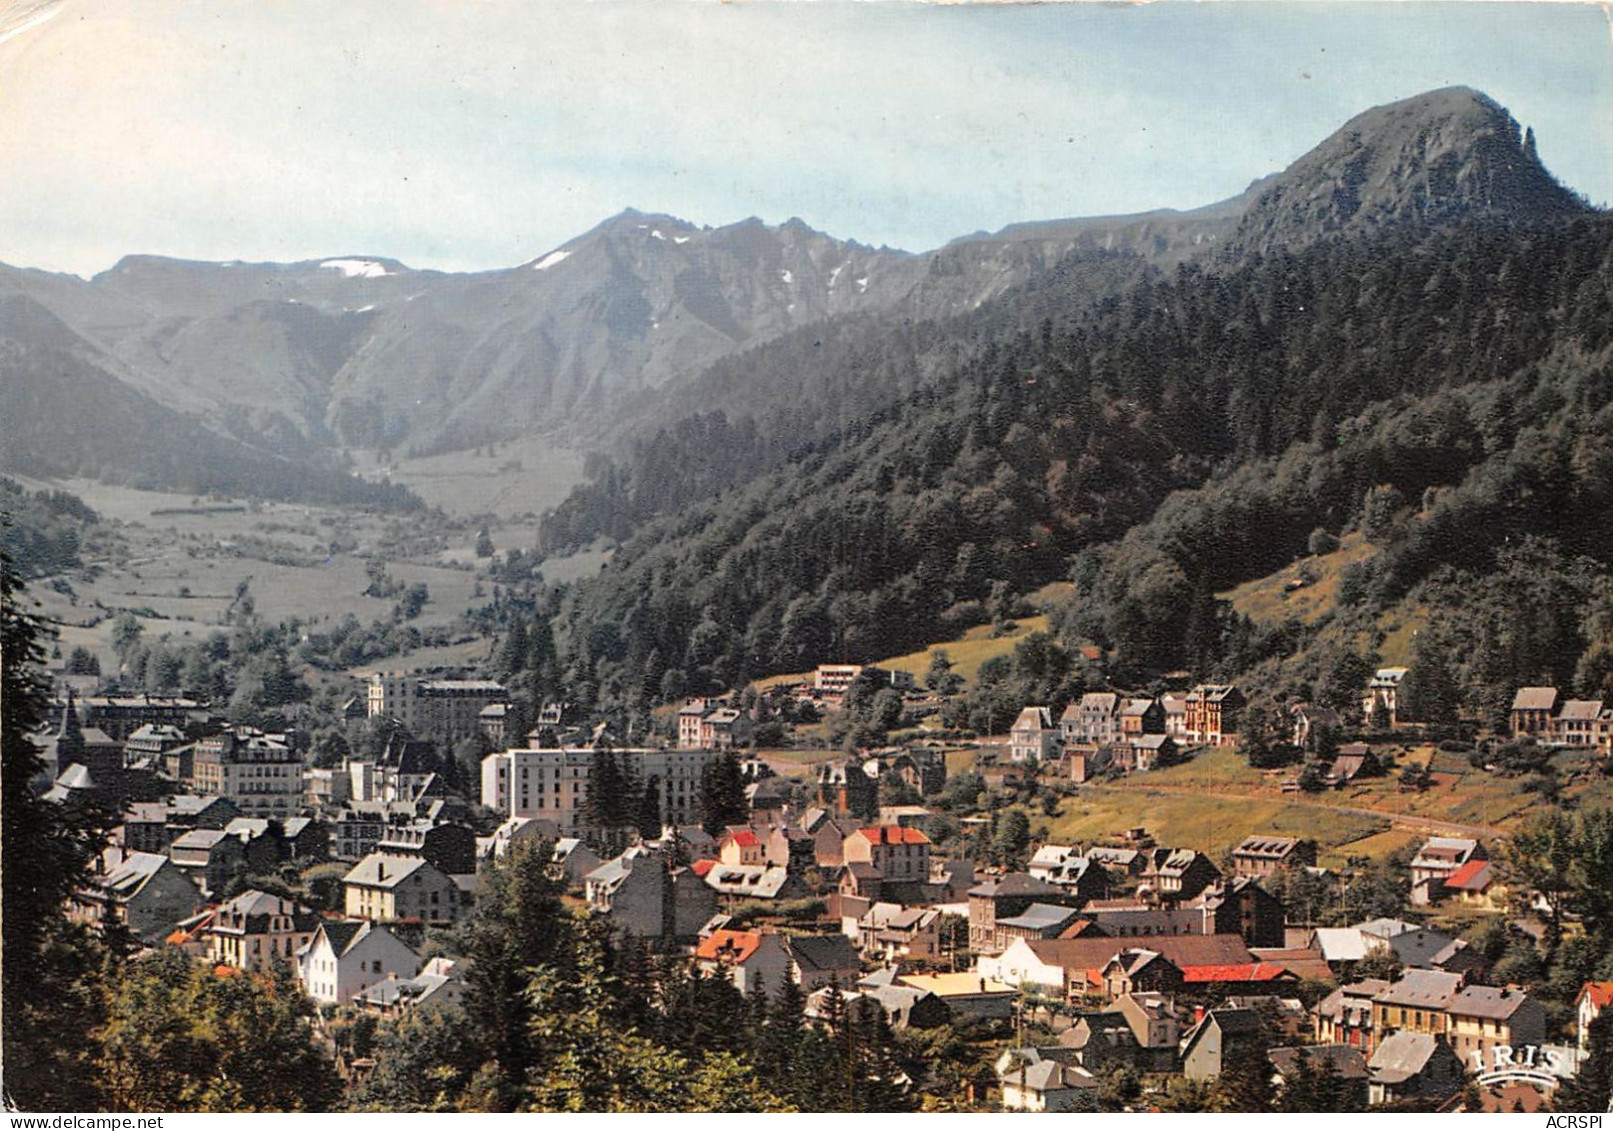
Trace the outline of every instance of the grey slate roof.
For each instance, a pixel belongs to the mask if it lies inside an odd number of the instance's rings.
[[[1317,1067],[1326,1064],[1338,1078],[1349,1080],[1365,1079],[1368,1075],[1367,1063],[1360,1050],[1352,1046],[1335,1044],[1316,1046],[1275,1048],[1268,1050],[1268,1056],[1277,1072],[1287,1079],[1298,1074],[1302,1064]]]
[[[1383,1037],[1368,1064],[1372,1079],[1383,1084],[1398,1084],[1417,1075],[1426,1067],[1436,1048],[1438,1042],[1433,1034],[1400,1030]]]
[[[971,889],[968,894],[972,896],[995,897],[1033,896],[1044,896],[1057,897],[1063,894],[1062,890],[1056,886],[1023,873],[1011,873]]]
[[[170,848],[186,849],[209,850],[231,835],[222,830],[204,829],[193,829],[181,835],[172,842]]]
[[[1359,931],[1364,934],[1387,940],[1406,932],[1419,929],[1415,924],[1392,918],[1378,918],[1352,925],[1352,929]]]
[[[1410,970],[1373,1000],[1383,1004],[1419,1008],[1442,1009],[1448,1006],[1461,988],[1463,979],[1460,975],[1431,970]]]
[[[325,920],[320,924],[335,954],[339,957],[345,955],[355,942],[367,933],[366,929],[371,925],[365,920],[343,920]]]
[[[159,854],[136,852],[127,855],[120,865],[100,881],[100,886],[113,896],[128,897],[135,895],[164,865],[169,863],[168,858]]]
[[[1473,985],[1465,987],[1455,995],[1448,1008],[1449,1013],[1492,1020],[1505,1020],[1511,1018],[1518,1009],[1530,1000],[1527,994],[1521,991],[1495,987]]]
[[[344,883],[368,887],[393,888],[427,864],[423,858],[372,853],[356,864],[344,878]]]
[[[1045,904],[1033,903],[1024,912],[1017,916],[997,919],[996,924],[1000,927],[1019,928],[1035,930],[1049,930],[1066,925],[1080,914],[1076,909]]]
[[[828,935],[802,935],[785,937],[786,946],[792,958],[803,971],[859,971],[861,965],[857,950],[850,939],[842,934]]]
[[[1450,949],[1452,943],[1456,941],[1455,937],[1438,931],[1420,929],[1399,934],[1389,939],[1389,944],[1397,959],[1404,967],[1432,970],[1436,965],[1435,959]]]

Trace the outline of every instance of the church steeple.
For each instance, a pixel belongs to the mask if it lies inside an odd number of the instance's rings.
[[[67,702],[63,709],[55,744],[56,752],[56,776],[60,776],[73,764],[83,764],[85,757],[85,742],[77,711],[74,691],[69,687]]]
[[[64,737],[70,735],[75,737],[82,746],[82,730],[76,707],[76,695],[74,690],[70,687],[60,723],[59,732]]]

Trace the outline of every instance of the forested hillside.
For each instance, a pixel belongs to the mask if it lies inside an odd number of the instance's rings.
[[[990,341],[896,405],[856,422],[760,480],[651,523],[625,544],[602,576],[571,594],[559,637],[573,677],[623,702],[728,684],[829,659],[868,659],[934,640],[986,615],[983,604],[1069,574],[1073,558],[1079,594],[1064,631],[1112,646],[1123,674],[1134,679],[1182,666],[1258,662],[1254,644],[1210,595],[1218,588],[1272,570],[1304,552],[1311,531],[1365,525],[1385,548],[1356,580],[1359,599],[1390,603],[1448,568],[1491,573],[1499,548],[1534,534],[1563,554],[1609,555],[1604,499],[1613,485],[1607,364],[1613,328],[1613,222],[1591,216],[1520,223],[1489,216],[1435,229],[1407,224],[1259,258],[1223,273],[1193,265]]]
[[[1137,255],[1082,249],[1065,256],[1047,272],[966,313],[919,319],[903,314],[842,318],[819,323],[716,363],[694,379],[661,390],[636,414],[659,423],[633,431],[623,457],[595,459],[589,480],[543,518],[539,550],[548,553],[578,548],[600,537],[623,540],[643,523],[724,491],[868,425],[872,419],[944,377],[980,363],[987,344],[1030,331],[1055,314],[1094,309],[1139,282],[1157,276],[1157,270]]]

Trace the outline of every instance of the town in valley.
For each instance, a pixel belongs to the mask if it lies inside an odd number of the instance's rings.
[[[32,0],[0,19],[0,68],[28,75],[0,110],[0,148],[28,154],[0,207],[25,219],[0,250],[0,592],[4,599],[4,1106],[36,1112],[1525,1112],[1594,1127],[1613,1102],[1613,231],[1606,203],[1605,80],[1542,79],[1531,60],[1600,75],[1598,10],[1549,4],[1525,33],[1506,5],[1384,5],[1381,28],[1330,5],[915,5],[488,5],[474,13],[359,4],[365,30],[263,10],[66,16],[81,0]],[[50,101],[68,60],[93,49],[175,78],[150,84]],[[1243,59],[1253,93],[1232,98],[1203,41]],[[79,144],[120,153],[128,175],[77,175]],[[744,210],[867,224],[860,241]],[[777,66],[734,71],[734,43],[754,36]],[[653,193],[694,219],[619,206],[622,193]]]

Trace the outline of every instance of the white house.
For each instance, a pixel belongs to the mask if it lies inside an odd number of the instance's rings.
[[[1014,987],[1039,987],[1063,996],[1067,990],[1067,972],[1065,968],[1045,961],[1037,955],[1029,940],[1017,937],[999,956],[980,956],[977,962],[977,973],[988,979],[993,979]]]
[[[1074,1050],[1055,1046],[1046,1048],[1026,1047],[1006,1049],[993,1065],[1002,1091],[1002,1110],[1012,1112],[1054,1112],[1095,1111],[1098,1079],[1076,1062]]]
[[[420,964],[419,955],[384,926],[365,920],[324,920],[316,930],[313,937],[297,956],[297,972],[307,994],[320,1003],[343,1004],[350,1002],[355,995],[393,975],[412,977]]]
[[[1017,763],[1037,763],[1050,759],[1056,750],[1058,735],[1049,709],[1041,706],[1028,706],[1023,709],[1011,728],[1010,735],[1011,760]]]

